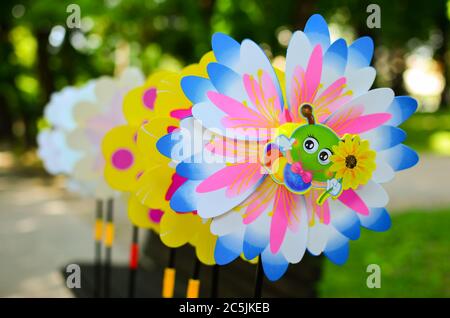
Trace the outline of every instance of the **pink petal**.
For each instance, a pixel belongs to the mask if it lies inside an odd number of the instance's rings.
[[[293,114],[294,121],[298,121],[299,116],[298,111],[300,106],[306,98],[306,85],[305,81],[306,81],[305,73],[302,67],[298,66],[294,70],[292,80],[290,96],[290,104],[291,110]]]
[[[368,131],[378,127],[388,121],[392,116],[391,114],[387,113],[380,113],[376,114],[365,115],[355,118],[350,119],[346,121],[342,124],[340,129],[336,130],[336,133],[341,136],[347,133],[352,134],[360,134]]]
[[[236,196],[245,192],[259,182],[264,175],[261,172],[261,168],[260,164],[249,164],[248,169],[243,176],[243,173],[237,178],[235,180],[228,188],[226,192],[226,196],[230,198]]]
[[[315,202],[318,196],[316,196],[314,200],[316,214],[319,220],[325,224],[329,224],[330,220],[330,213],[329,204],[327,200],[321,206],[319,205]]]
[[[270,249],[272,253],[277,253],[279,250],[284,239],[288,223],[288,215],[290,206],[288,200],[288,190],[283,186],[279,186],[275,197],[273,217],[272,218],[270,232]]]
[[[353,189],[347,189],[342,192],[342,193],[338,198],[342,203],[356,212],[361,214],[363,215],[367,215],[369,214],[369,210],[367,206],[364,202],[359,196]]]
[[[268,121],[256,112],[250,108],[235,100],[225,95],[218,93],[214,91],[208,91],[207,95],[211,102],[213,102],[218,108],[232,117],[241,118],[251,120],[258,122],[262,122],[263,123]]]
[[[282,109],[277,90],[275,85],[272,80],[272,79],[266,72],[262,72],[261,80],[262,84],[262,88],[263,96],[265,103],[267,107],[271,107],[274,109],[272,110],[277,110],[277,111]]]
[[[181,109],[175,110],[170,113],[170,116],[176,119],[180,119],[179,120],[192,116],[192,108],[188,108],[190,109]]]
[[[210,192],[227,187],[229,191],[229,189],[236,186],[241,189],[246,188],[246,181],[250,184],[255,182],[254,178],[257,178],[254,174],[258,176],[258,180],[263,176],[260,172],[260,166],[258,163],[254,164],[247,163],[249,164],[238,164],[229,166],[222,169],[210,176],[197,186],[196,191],[200,193]],[[236,192],[230,192],[234,194],[241,193],[237,189]],[[255,166],[258,166],[258,170],[255,174]]]
[[[305,74],[306,82],[306,97],[304,102],[312,102],[318,90],[318,86],[319,86],[322,73],[322,50],[320,45],[316,45],[311,54]]]
[[[188,179],[181,176],[176,173],[174,173],[172,177],[172,182],[169,187],[167,191],[165,196],[165,200],[170,201],[170,200],[177,189],[183,185],[187,180]]]
[[[205,146],[205,149],[214,154],[224,157],[234,158],[236,161],[234,162],[239,162],[243,159],[246,163],[251,162],[255,163],[258,162],[259,158],[260,149],[264,148],[265,141],[261,142],[253,141],[245,141],[222,137],[219,136]]]
[[[271,127],[275,124],[279,124],[280,116],[282,113],[281,101],[279,99],[275,84],[273,83],[271,78],[263,70],[259,75],[258,82],[251,76],[247,74],[243,75],[244,86],[256,112],[267,120],[270,125],[266,127]]]
[[[336,132],[340,130],[345,128],[344,124],[350,120],[360,117],[363,113],[364,111],[364,107],[363,105],[359,105],[357,106],[347,107],[343,109],[339,110],[330,116],[326,119],[326,125]]]
[[[273,187],[279,187],[271,181],[268,182],[272,182],[269,187],[263,185],[256,190],[247,200],[246,202],[248,205],[245,212],[245,216],[243,220],[243,224],[249,224],[256,220],[260,216],[263,211],[265,211],[270,204],[273,204],[273,198],[269,199],[267,198],[273,190]]]
[[[339,104],[333,102],[345,96],[339,96],[341,95],[346,83],[346,78],[342,77],[337,80],[333,83],[320,94],[314,101],[314,103],[318,110],[326,109],[330,114],[334,112],[337,108]]]

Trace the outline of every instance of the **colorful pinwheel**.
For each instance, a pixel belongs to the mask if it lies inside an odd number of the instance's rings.
[[[180,121],[179,126],[157,142],[158,150],[176,164],[176,174],[184,181],[173,194],[170,201],[171,208],[181,214],[196,211],[201,218],[212,219],[211,232],[218,237],[214,253],[217,264],[228,264],[243,253],[250,260],[260,255],[265,274],[272,281],[279,279],[286,271],[289,263],[299,263],[306,250],[315,255],[324,254],[335,264],[344,264],[349,254],[349,241],[358,239],[361,226],[376,231],[386,231],[390,226],[390,219],[385,207],[388,201],[388,196],[381,184],[390,181],[398,171],[412,167],[418,160],[417,154],[402,143],[407,136],[398,126],[415,112],[417,104],[413,98],[405,96],[396,97],[390,88],[370,89],[377,73],[370,65],[374,47],[370,37],[362,37],[349,45],[342,39],[331,42],[328,26],[320,15],[314,15],[307,22],[304,32],[298,31],[294,33],[287,49],[285,72],[274,68],[262,49],[250,39],[239,43],[225,34],[215,34],[212,39],[212,47],[216,60],[207,65],[207,76],[185,75],[181,82],[184,93],[192,102],[192,117],[188,112]]]
[[[124,99],[123,110],[126,119],[126,123],[113,128],[105,135],[102,146],[105,163],[104,173],[106,180],[111,187],[117,190],[129,192],[131,196],[129,207],[129,215],[137,226],[151,228],[159,232],[161,240],[169,247],[176,248],[188,243],[195,245],[197,257],[204,263],[209,265],[214,264],[213,252],[216,238],[209,230],[210,220],[203,220],[194,213],[179,214],[170,209],[169,200],[172,194],[184,180],[175,174],[169,159],[158,152],[156,146],[158,139],[179,126],[179,117],[190,113],[191,102],[184,96],[180,84],[181,77],[190,75],[206,76],[206,65],[212,61],[213,55],[211,53],[204,56],[199,64],[191,65],[185,68],[179,73],[159,71],[149,77],[145,84],[130,91]]]
[[[76,123],[73,114],[73,109],[76,104],[81,101],[90,101],[94,99],[94,89],[95,83],[92,81],[79,88],[73,87],[67,87],[59,92],[52,94],[50,101],[46,106],[44,112],[44,118],[47,127],[40,131],[37,138],[38,144],[38,155],[41,159],[46,170],[53,175],[63,174],[68,176],[72,174],[75,165],[81,157],[80,153],[70,147],[67,143],[67,135],[76,128]]]
[[[74,106],[73,112],[76,123],[76,128],[68,136],[68,141],[71,147],[80,153],[81,157],[74,168],[73,175],[73,179],[93,186],[95,197],[105,199],[115,196],[114,191],[108,186],[104,180],[103,168],[105,163],[101,151],[101,143],[104,136],[108,131],[114,127],[125,123],[125,119],[122,112],[122,103],[125,96],[129,90],[143,84],[144,78],[142,74],[137,68],[127,68],[118,78],[106,77],[101,77],[95,81],[95,98],[91,101],[82,101]]]

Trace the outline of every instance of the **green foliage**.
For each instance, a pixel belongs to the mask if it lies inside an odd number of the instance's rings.
[[[350,243],[350,257],[345,266],[339,267],[328,261],[325,262],[324,275],[319,287],[321,297],[450,297],[450,265],[448,261],[450,257],[450,236],[448,232],[450,225],[450,210],[443,211],[410,211],[406,213],[394,215],[392,219],[392,229],[384,233],[376,233],[366,230],[361,233],[361,238],[357,241]],[[366,285],[366,280],[370,273],[366,273],[366,269],[369,264],[378,264],[381,268],[381,288],[369,289]]]
[[[178,69],[183,65],[196,62],[205,53],[211,49],[210,42],[211,35],[218,31],[225,32],[240,40],[251,38],[262,45],[269,56],[285,55],[286,45],[279,42],[278,37],[280,30],[292,31],[303,28],[308,16],[318,12],[325,16],[328,20],[344,26],[360,35],[372,35],[378,46],[408,50],[405,46],[411,38],[427,39],[431,31],[442,27],[442,16],[447,22],[447,0],[431,1],[394,1],[380,0],[382,26],[380,30],[368,29],[366,25],[367,16],[366,7],[374,1],[368,0],[285,0],[281,1],[265,0],[207,0],[197,1],[175,0],[108,0],[102,1],[80,0],[74,2],[80,6],[85,40],[89,45],[84,48],[75,49],[70,39],[80,31],[66,28],[67,6],[75,1],[25,0],[20,2],[25,9],[21,17],[13,17],[12,10],[19,2],[11,1],[0,1],[0,10],[3,14],[0,18],[0,59],[8,62],[0,64],[0,105],[0,124],[1,140],[12,140],[25,146],[33,145],[37,128],[36,124],[52,92],[57,91],[68,85],[78,85],[91,78],[114,74],[116,49],[125,43],[129,48],[130,64],[141,67],[146,74],[161,68]],[[64,42],[57,48],[50,48],[48,41],[50,30],[57,25],[64,26],[66,30]],[[15,134],[13,126],[18,123],[25,127],[24,134]]]
[[[435,151],[439,153],[447,153],[435,148],[439,145],[433,145],[433,141],[436,135],[442,132],[450,132],[450,113],[442,111],[443,112],[431,113],[416,113],[400,127],[407,132],[407,139],[405,143],[417,150],[424,151]]]

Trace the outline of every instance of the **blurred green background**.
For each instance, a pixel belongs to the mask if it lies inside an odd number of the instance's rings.
[[[55,1],[47,0],[14,2],[6,0],[0,4],[2,14],[0,22],[1,41],[0,56],[2,62],[0,66],[0,128],[3,147],[9,146],[20,152],[27,150],[34,146],[39,119],[51,93],[68,85],[76,85],[104,74],[112,74],[125,64],[140,66],[147,75],[155,69],[178,69],[185,64],[196,62],[200,56],[210,49],[210,38],[213,33],[219,31],[228,33],[237,39],[251,38],[258,42],[278,64],[282,63],[291,33],[297,29],[302,29],[308,17],[315,12],[321,13],[330,24],[332,35],[341,36],[350,41],[361,35],[372,35],[376,45],[376,52],[373,63],[378,72],[376,86],[392,86],[397,95],[410,94],[420,99],[420,113],[403,127],[412,135],[408,142],[421,149],[450,153],[450,124],[448,88],[449,26],[447,1],[370,1],[352,0],[342,1],[284,0],[280,2],[264,0],[206,0],[194,1],[172,0],[155,0]],[[379,4],[381,11],[381,28],[369,29],[366,24],[367,6],[372,3]],[[70,14],[65,10],[71,2],[80,5],[81,29],[70,29],[65,24]]]
[[[349,42],[361,35],[370,35],[374,40],[376,49],[373,64],[377,70],[376,86],[391,86],[398,95],[409,94],[419,99],[419,110],[403,127],[408,133],[407,143],[421,152],[436,156],[450,156],[450,26],[449,22],[450,0],[423,1],[293,0],[274,1],[264,0],[201,0],[197,1],[177,0],[143,0],[13,1],[0,1],[0,163],[0,167],[39,165],[35,155],[36,137],[44,107],[52,93],[68,85],[78,85],[98,76],[115,74],[127,65],[139,66],[147,74],[158,69],[179,69],[184,65],[195,62],[210,48],[210,36],[217,31],[228,33],[239,41],[249,37],[259,43],[276,64],[282,67],[286,48],[293,31],[303,28],[308,17],[314,13],[321,13],[330,24],[332,36],[345,38]],[[360,241],[353,243],[349,265],[339,268],[327,262],[319,286],[320,296],[427,296],[450,297],[449,265],[450,235],[450,211],[445,209],[431,214],[418,207],[412,211],[394,216],[394,230],[384,234],[363,233]],[[381,289],[370,290],[362,282],[367,274],[359,268],[370,262],[380,262],[385,270],[384,282]],[[381,7],[381,28],[368,29],[366,22],[368,15],[367,6],[374,3]],[[81,28],[72,29],[67,27],[66,20],[70,14],[66,10],[70,3],[78,4],[81,11]]]

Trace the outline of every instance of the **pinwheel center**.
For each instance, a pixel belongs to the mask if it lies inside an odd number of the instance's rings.
[[[121,170],[125,170],[131,167],[133,163],[134,159],[133,154],[127,149],[119,149],[112,154],[111,160],[112,164],[116,169]]]
[[[348,155],[345,160],[345,164],[347,168],[352,169],[356,167],[357,163],[357,158],[353,155]]]
[[[162,210],[156,209],[149,209],[148,214],[151,221],[155,223],[160,223],[160,221],[164,213]]]
[[[156,88],[150,88],[144,92],[142,99],[144,106],[149,109],[152,110],[154,109],[154,104],[156,99],[157,93]]]

